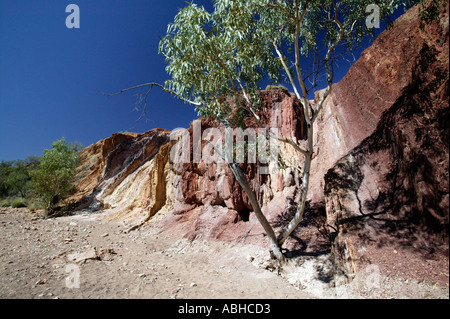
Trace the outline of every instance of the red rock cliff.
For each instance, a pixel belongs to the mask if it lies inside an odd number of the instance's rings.
[[[333,239],[332,250],[336,262],[348,272],[355,272],[368,263],[380,265],[383,271],[400,274],[411,272],[419,264],[435,265],[434,279],[442,281],[442,276],[436,273],[440,262],[448,263],[449,191],[449,94],[449,44],[448,5],[447,12],[441,14],[441,21],[432,24],[421,30],[419,26],[418,7],[413,8],[396,21],[392,29],[384,32],[362,56],[342,82],[337,85],[332,102],[322,121],[339,124],[342,150],[337,156],[344,155],[325,174],[324,185],[327,219]]]
[[[218,128],[223,135],[224,126],[207,119],[199,119],[191,123],[189,130],[174,132],[172,136],[168,131],[155,129],[143,134],[115,134],[88,147],[80,153],[80,164],[78,168],[76,194],[69,199],[75,209],[98,209],[107,208],[111,210],[111,217],[138,223],[145,221],[158,212],[162,215],[167,215],[164,222],[167,228],[189,237],[223,238],[234,240],[244,235],[258,234],[260,241],[263,231],[251,212],[252,208],[244,192],[225,163],[207,163],[203,157],[198,163],[193,161],[195,143],[193,139],[195,124],[199,129],[201,148],[196,151],[204,152],[208,144],[205,137],[206,130],[210,128]],[[240,164],[248,178],[270,220],[277,219],[284,211],[296,207],[295,196],[300,185],[300,177],[298,171],[292,168],[277,171],[272,164],[250,164],[246,161]],[[282,90],[269,90],[260,92],[262,105],[268,111],[260,114],[262,123],[268,128],[277,128],[280,135],[298,140],[305,140],[305,122],[299,101],[292,95]],[[188,163],[175,160],[178,151],[178,142],[176,135],[188,135]],[[281,153],[287,163],[298,167],[300,157],[286,146],[281,145]],[[245,117],[246,127],[258,129],[256,121],[250,117]]]
[[[385,31],[351,68],[348,73],[334,88],[316,124],[315,149],[309,195],[310,203],[324,205],[327,213],[316,217],[309,208],[296,234],[301,251],[311,251],[320,238],[315,227],[327,225],[335,262],[348,272],[356,272],[365,262],[383,264],[382,258],[393,259],[387,252],[395,251],[406,260],[429,254],[448,252],[448,218],[449,214],[448,153],[449,110],[448,103],[448,13],[443,13],[440,20],[420,31],[417,6],[396,21],[392,29]],[[171,156],[179,154],[177,139],[167,131],[155,129],[143,134],[116,134],[83,150],[80,155],[77,192],[72,198],[80,208],[87,207],[96,208],[109,207],[112,217],[142,223],[157,214],[165,227],[183,236],[261,242],[265,240],[261,229],[242,190],[225,164],[208,163],[204,161],[183,163],[170,161]],[[290,147],[281,146],[281,154],[288,167],[275,171],[271,165],[240,164],[256,192],[268,220],[276,227],[280,226],[296,206],[296,198],[301,181],[297,167],[302,165],[301,158]],[[261,119],[266,126],[278,128],[281,135],[298,140],[305,139],[304,119],[299,103],[293,96],[281,90],[261,91],[262,102],[268,111]],[[209,120],[198,119],[184,133],[190,141],[189,154],[194,155],[193,143],[194,125],[200,126],[202,130],[221,126]],[[257,128],[256,124],[249,116],[245,126]],[[204,150],[207,144],[204,140],[199,151]],[[327,218],[320,223],[316,222],[318,217]]]

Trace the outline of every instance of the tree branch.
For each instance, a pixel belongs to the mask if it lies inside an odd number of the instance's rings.
[[[314,123],[323,106],[324,103],[332,89],[333,85],[333,78],[330,63],[331,54],[332,54],[337,46],[342,40],[344,35],[345,29],[342,25],[337,18],[337,11],[335,15],[335,19],[336,24],[340,27],[340,31],[337,39],[329,48],[326,55],[324,60],[326,69],[327,77],[327,82],[328,84],[326,89],[314,112],[312,119],[312,123]],[[353,23],[352,29],[354,25]]]
[[[167,89],[164,85],[157,83],[154,82],[150,83],[146,83],[123,89],[115,93],[107,94],[109,93],[99,92],[109,97],[112,96],[118,95],[126,92],[144,87],[150,87],[145,94],[143,99],[144,103],[144,106],[142,111],[141,114],[137,120],[138,121],[145,115],[147,114],[147,98],[150,92],[154,86],[161,88],[163,91],[168,93],[174,96],[180,100],[186,103],[193,105],[197,107],[204,105],[203,103],[191,101],[191,100],[184,98],[175,92],[169,89]]]
[[[293,88],[295,94],[298,99],[301,100],[301,97],[298,91],[296,86],[292,75],[284,60],[283,56],[277,45],[275,41],[274,40],[273,45],[274,47],[278,56],[279,57],[284,69],[288,76],[290,82]]]
[[[279,9],[288,15],[291,19],[295,20],[295,17],[288,11],[284,8],[279,6],[277,6],[270,4],[266,4],[266,6],[271,8],[274,9]]]
[[[304,83],[301,71],[300,58],[299,38],[300,36],[300,28],[308,8],[309,1],[306,2],[305,7],[300,17],[298,0],[295,1],[296,9],[296,27],[295,48],[295,55],[296,65],[297,75],[302,89],[302,93],[304,97],[308,94],[307,93],[306,87]]]
[[[203,103],[191,101],[191,100],[184,98],[178,94],[176,92],[166,88],[165,87],[164,85],[157,83],[153,82],[151,83],[147,83],[124,89],[121,90],[115,93],[110,94],[101,92],[107,96],[112,96],[120,94],[125,92],[143,87],[147,87],[150,86],[149,92],[154,86],[160,87],[163,91],[168,93],[174,96],[182,101],[195,106],[201,106],[204,104]]]

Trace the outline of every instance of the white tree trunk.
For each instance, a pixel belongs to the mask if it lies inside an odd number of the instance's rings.
[[[255,194],[248,182],[246,177],[240,167],[235,163],[228,164],[228,165],[232,171],[237,181],[246,193],[251,204],[255,214],[258,220],[262,226],[267,235],[269,239],[272,251],[275,257],[279,260],[285,260],[277,240],[277,238],[273,229],[264,215],[258,202]]]
[[[301,193],[297,209],[295,214],[293,218],[289,223],[279,238],[279,245],[281,246],[285,241],[292,233],[301,221],[302,221],[308,192],[311,166],[312,157],[313,153],[313,127],[312,123],[308,125],[307,137],[308,141],[307,153],[305,156],[305,162],[303,172]]]

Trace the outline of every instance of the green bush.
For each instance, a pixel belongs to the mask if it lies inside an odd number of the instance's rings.
[[[266,90],[281,90],[288,94],[289,94],[289,89],[282,85],[267,85],[265,89]]]
[[[11,207],[14,208],[27,207],[27,203],[25,199],[21,198],[19,198],[14,200],[13,200],[11,204]]]
[[[11,206],[11,202],[10,199],[6,198],[8,199],[5,199],[1,201],[0,202],[0,207],[9,207]]]
[[[41,198],[47,207],[47,208],[51,208],[60,200],[70,192],[75,174],[75,170],[78,158],[78,150],[81,146],[78,144],[73,144],[67,145],[66,140],[63,138],[52,143],[52,148],[48,150],[44,150],[41,161],[36,169],[30,173],[32,178],[32,184],[35,195]]]
[[[36,156],[30,156],[25,159],[6,162],[1,160],[0,165],[0,198],[13,198],[18,197],[23,198],[27,198],[32,194],[31,185],[31,180],[30,171],[34,170],[40,162],[40,158]]]

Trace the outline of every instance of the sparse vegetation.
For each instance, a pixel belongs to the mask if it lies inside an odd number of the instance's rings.
[[[10,200],[8,199],[4,199],[0,201],[0,207],[10,207],[11,205]]]
[[[281,90],[288,94],[290,94],[288,88],[284,87],[286,86],[280,85],[267,85],[265,89],[266,90]]]
[[[28,206],[27,201],[23,198],[18,198],[14,200],[13,201],[11,205],[12,208],[17,208],[26,207]]]
[[[44,150],[42,158],[37,156],[30,156],[25,159],[10,161],[0,161],[0,207],[10,207],[14,208],[27,207],[31,210],[49,208],[68,193],[72,187],[72,180],[75,173],[78,151],[82,149],[82,145],[78,143],[73,143],[67,144],[64,138],[52,143],[52,149],[48,150]]]
[[[10,161],[0,161],[0,200],[0,207],[11,207],[15,208],[20,207],[27,207],[32,201],[34,194],[31,185],[31,173],[39,164],[40,158],[36,156],[30,156],[25,159]]]
[[[64,138],[52,143],[52,148],[43,151],[42,159],[37,169],[31,172],[32,184],[35,194],[41,198],[46,206],[50,211],[56,203],[69,193],[73,186],[73,180],[78,159],[78,152],[81,148],[80,144],[67,144]]]

